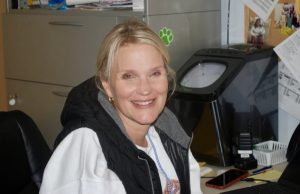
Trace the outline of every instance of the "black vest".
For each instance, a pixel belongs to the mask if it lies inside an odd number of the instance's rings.
[[[146,194],[162,194],[162,189],[158,172],[154,161],[144,152],[136,148],[136,147],[123,133],[116,123],[104,109],[97,100],[98,91],[93,79],[90,79],[76,87],[71,91],[66,102],[62,116],[62,122],[64,126],[64,130],[60,134],[56,140],[55,145],[56,147],[60,141],[71,132],[81,127],[87,127],[95,131],[97,135],[103,152],[106,159],[108,168],[115,172],[123,184],[125,189],[128,194],[137,194],[141,193]],[[188,148],[185,148],[171,139],[161,130],[156,127],[156,130],[160,136],[161,140],[168,155],[173,164],[179,180],[181,188],[181,194],[190,194],[190,178],[189,171]]]

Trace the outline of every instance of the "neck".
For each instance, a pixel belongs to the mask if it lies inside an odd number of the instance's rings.
[[[133,137],[129,135],[130,138],[134,144],[142,147],[148,147],[148,143],[145,137],[140,137],[142,138],[137,137]]]
[[[132,142],[137,145],[144,147],[147,147],[148,145],[148,143],[146,139],[146,136],[148,132],[150,126],[148,125],[141,125],[137,127],[138,126],[129,126],[125,124],[125,128],[128,135]]]

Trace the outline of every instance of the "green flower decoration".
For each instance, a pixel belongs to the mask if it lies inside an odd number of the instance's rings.
[[[159,31],[159,35],[162,40],[165,44],[167,46],[169,46],[173,41],[174,37],[171,29],[165,27]]]

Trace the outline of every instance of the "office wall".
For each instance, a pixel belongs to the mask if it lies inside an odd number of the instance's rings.
[[[240,1],[231,0],[230,3],[230,10],[229,33],[229,44],[238,43],[243,43],[244,41],[244,4]],[[278,121],[279,127],[279,141],[283,143],[288,143],[292,134],[293,134],[294,130],[300,121],[286,112],[279,108],[279,117],[278,115],[279,123]],[[229,0],[221,0],[222,32],[222,44],[225,45],[227,44],[227,26],[228,6]]]
[[[8,106],[7,108],[6,90],[6,87],[4,69],[4,59],[3,42],[3,33],[2,20],[2,16],[5,12],[5,1],[0,1],[0,110],[7,110]]]

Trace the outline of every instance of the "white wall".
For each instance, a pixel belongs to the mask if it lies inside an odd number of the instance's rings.
[[[231,0],[230,3],[230,12],[229,35],[229,44],[239,43],[243,43],[244,41],[244,6],[242,2],[237,0]],[[279,108],[279,141],[283,143],[288,143],[293,132],[296,127],[300,121],[286,112]],[[227,45],[227,20],[228,6],[229,0],[221,0],[221,14],[222,20],[221,18],[222,24],[222,43],[223,45]]]

